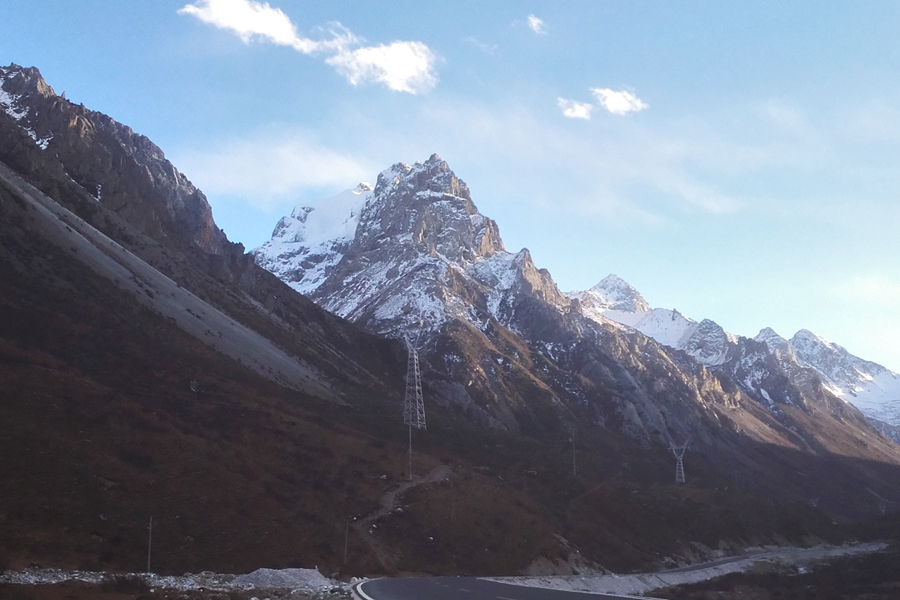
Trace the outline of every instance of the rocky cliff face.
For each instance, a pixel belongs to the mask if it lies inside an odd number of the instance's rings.
[[[244,254],[242,245],[229,242],[213,220],[208,200],[166,159],[162,151],[147,138],[103,114],[72,103],[56,94],[35,69],[12,66],[0,68],[0,161],[46,195],[45,203],[57,203],[86,223],[68,229],[73,236],[82,226],[98,239],[109,238],[94,249],[109,254],[105,246],[114,241],[150,269],[158,270],[178,290],[172,294],[146,287],[160,277],[147,277],[129,263],[130,279],[146,289],[142,302],[166,304],[165,310],[181,311],[174,320],[187,316],[200,340],[216,348],[224,340],[193,306],[181,305],[174,297],[188,296],[206,303],[233,322],[236,329],[247,328],[266,339],[261,344],[275,346],[299,364],[314,365],[331,380],[329,396],[337,400],[388,386],[376,374],[395,365],[389,349],[401,346],[371,335],[323,310],[290,289]],[[272,365],[257,365],[263,374],[275,379]],[[372,354],[365,348],[381,348]]]
[[[0,69],[0,110],[19,126],[2,128],[4,139],[0,140],[0,158],[25,171],[46,171],[53,166],[63,171],[73,182],[87,190],[96,200],[155,239],[197,247],[207,254],[220,255],[236,251],[213,221],[211,209],[203,193],[191,184],[165,157],[163,152],[147,138],[103,114],[72,103],[56,94],[36,69],[11,65]]]

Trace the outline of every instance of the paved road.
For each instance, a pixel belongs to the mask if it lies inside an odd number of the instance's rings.
[[[469,577],[435,577],[431,578],[389,578],[367,581],[357,586],[357,592],[366,600],[595,600],[624,598],[619,596],[545,589],[506,584]]]
[[[756,560],[771,555],[771,551],[766,553],[762,553],[750,555],[742,555],[729,557],[708,562],[671,569],[659,572],[659,574],[689,572],[718,566],[744,560]]]

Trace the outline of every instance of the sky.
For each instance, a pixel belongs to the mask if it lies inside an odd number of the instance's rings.
[[[788,338],[802,327],[900,373],[900,35],[900,2],[704,1],[408,2],[253,0],[4,0],[0,5],[0,64],[36,65],[56,92],[109,115],[150,138],[208,196],[216,220],[230,238],[252,249],[268,239],[278,219],[297,205],[317,201],[366,181],[396,162],[419,163],[437,152],[469,186],[479,211],[497,221],[507,249],[529,248],[538,267],[547,268],[563,291],[587,289],[612,272],[634,285],[653,307],[675,308],[692,319],[710,318],[735,334],[751,336],[768,326]]]

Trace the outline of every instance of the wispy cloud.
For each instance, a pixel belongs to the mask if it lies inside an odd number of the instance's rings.
[[[487,54],[494,54],[498,49],[498,45],[486,43],[479,40],[473,36],[466,36],[462,41],[468,45]]]
[[[579,119],[589,120],[591,117],[591,113],[594,107],[592,104],[565,99],[561,97],[557,99],[558,105],[565,117]]]
[[[591,91],[597,99],[601,106],[613,114],[622,115],[643,110],[650,106],[630,92],[625,90],[617,91],[607,88],[591,88]]]
[[[527,18],[527,23],[529,28],[535,33],[540,35],[544,35],[547,33],[546,28],[544,21],[533,14],[529,14]]]
[[[841,300],[850,304],[889,307],[896,307],[900,302],[900,281],[890,279],[880,275],[870,275],[856,276],[835,286],[832,293]]]
[[[179,164],[194,183],[208,194],[240,197],[253,207],[265,211],[270,211],[283,203],[286,198],[294,197],[311,188],[332,187],[349,187],[355,182],[371,179],[381,166],[372,165],[349,153],[337,151],[320,144],[306,134],[300,133],[272,135],[269,131],[250,138],[233,139],[210,151],[208,147],[187,152],[178,157]]]
[[[254,0],[198,0],[181,8],[177,13],[193,16],[206,23],[236,33],[244,43],[259,40],[290,47],[304,54],[327,54],[326,62],[332,66],[354,86],[366,83],[380,83],[392,90],[414,94],[427,92],[436,86],[435,55],[424,43],[415,41],[400,41],[374,46],[362,46],[364,41],[339,23],[332,23],[327,30],[331,37],[323,40],[314,40],[300,36],[296,26],[282,10]]]
[[[442,140],[442,156],[466,156],[467,168],[476,170],[498,160],[515,167],[516,176],[497,183],[500,178],[493,171],[478,183],[482,194],[494,184],[495,190],[487,192],[507,196],[514,187],[518,196],[533,199],[544,196],[560,211],[589,218],[601,215],[608,221],[625,226],[638,223],[656,227],[683,221],[699,214],[722,216],[746,210],[749,200],[731,191],[728,179],[710,181],[704,177],[702,165],[708,153],[696,144],[713,143],[705,139],[699,142],[691,137],[691,131],[660,132],[635,119],[617,119],[607,127],[604,135],[585,134],[582,127],[560,128],[552,121],[545,121],[524,106],[496,111],[482,105],[449,106],[430,103],[425,118],[431,123],[420,135]],[[568,193],[564,199],[558,194],[559,184],[551,174],[565,174]],[[439,132],[451,127],[454,133],[451,140]],[[533,164],[541,164],[541,169],[528,169]],[[470,185],[479,176],[469,175]],[[384,134],[379,134],[379,142],[384,143]]]

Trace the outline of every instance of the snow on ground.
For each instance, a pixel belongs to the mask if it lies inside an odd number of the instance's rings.
[[[900,375],[887,370],[874,376],[862,390],[851,392],[840,390],[839,397],[852,404],[866,415],[896,425],[900,425]]]
[[[661,344],[675,348],[682,348],[698,327],[697,323],[674,310],[656,308],[646,312],[628,312],[616,310],[610,310],[604,311],[603,316],[612,320],[631,327],[652,338]]]
[[[0,106],[9,116],[18,121],[25,117],[28,112],[28,108],[15,108],[20,96],[8,92],[0,87]],[[2,84],[2,79],[0,79],[0,84]]]
[[[806,549],[794,548],[759,548],[757,553],[751,554],[740,560],[688,571],[673,570],[660,572],[625,575],[610,574],[595,576],[554,576],[485,578],[492,581],[539,588],[584,592],[629,595],[643,595],[663,587],[700,582],[732,573],[745,571],[758,562],[765,561],[789,565],[802,566],[830,558],[883,550],[888,544],[878,543],[868,543],[839,546],[841,547],[821,546]]]
[[[295,569],[259,569],[246,575],[217,574],[209,572],[179,576],[168,576],[146,573],[113,574],[102,572],[80,571],[65,571],[57,569],[29,569],[22,571],[8,571],[0,572],[0,584],[20,584],[31,585],[54,584],[70,581],[80,581],[94,584],[98,584],[124,577],[143,580],[149,586],[183,591],[204,589],[214,591],[271,589],[283,589],[298,590],[309,593],[323,592],[338,589],[346,589],[347,585],[330,579],[324,576],[316,569]]]

